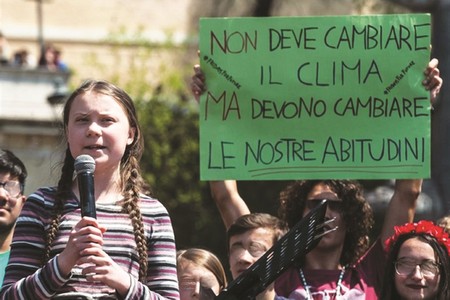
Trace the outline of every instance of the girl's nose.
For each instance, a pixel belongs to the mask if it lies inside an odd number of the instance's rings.
[[[101,129],[99,125],[95,122],[91,122],[89,126],[87,131],[87,135],[89,136],[96,135],[100,135],[101,133]]]
[[[239,256],[239,261],[240,263],[249,264],[253,264],[255,259],[254,258],[247,249]]]
[[[194,298],[199,298],[200,292],[200,282],[196,282],[195,285],[194,290],[193,288],[192,295],[190,295]]]
[[[411,274],[412,278],[422,279],[423,277],[422,271],[420,267],[420,265],[417,265],[414,269]]]

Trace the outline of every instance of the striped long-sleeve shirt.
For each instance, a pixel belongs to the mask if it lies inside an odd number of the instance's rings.
[[[101,283],[88,282],[81,274],[81,269],[75,266],[69,276],[63,276],[58,268],[57,259],[67,243],[71,230],[81,218],[81,210],[79,202],[75,195],[66,201],[58,232],[52,245],[50,260],[42,266],[42,261],[45,245],[45,235],[52,217],[54,202],[55,188],[42,188],[29,196],[17,221],[12,244],[10,258],[0,296],[1,299],[49,299],[56,295],[69,292],[83,292],[89,294],[115,294],[114,290]],[[131,275],[123,280],[131,280],[131,286],[125,299],[179,299],[178,285],[176,269],[176,249],[174,235],[170,218],[166,209],[158,200],[146,196],[142,196],[139,204],[143,220],[148,249],[148,264],[147,279],[145,284],[138,281],[139,264],[133,227],[129,216],[121,211],[121,207],[114,203],[96,203],[97,221],[108,229],[103,235],[103,250],[119,265]]]

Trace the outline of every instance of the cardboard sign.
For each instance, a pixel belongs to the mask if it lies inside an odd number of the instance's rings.
[[[205,74],[207,91],[200,98],[200,144],[201,180],[237,179],[242,180],[426,178],[430,176],[430,107],[429,92],[423,87],[424,71],[430,59],[431,20],[428,14],[391,15],[318,17],[227,18],[205,18],[200,20],[200,56],[201,68]]]

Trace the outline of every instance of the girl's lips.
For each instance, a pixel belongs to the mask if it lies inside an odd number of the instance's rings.
[[[336,224],[335,226],[334,223],[335,218],[326,218],[323,226],[323,231],[326,231],[336,228]]]
[[[407,287],[413,289],[419,290],[420,289],[424,289],[427,287],[423,285],[413,284],[408,284]]]

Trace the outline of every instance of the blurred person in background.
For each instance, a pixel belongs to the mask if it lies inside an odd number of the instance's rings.
[[[3,148],[0,152],[0,287],[2,286],[5,273],[5,269],[8,263],[10,252],[10,246],[12,239],[16,222],[19,215],[26,200],[24,193],[25,182],[27,175],[27,171],[22,161],[10,151]]]
[[[177,253],[177,268],[180,296],[180,300],[184,300],[201,299],[201,293],[206,290],[211,290],[216,296],[227,286],[227,281],[224,269],[219,259],[212,252],[198,248],[188,248],[190,249],[180,250]]]

